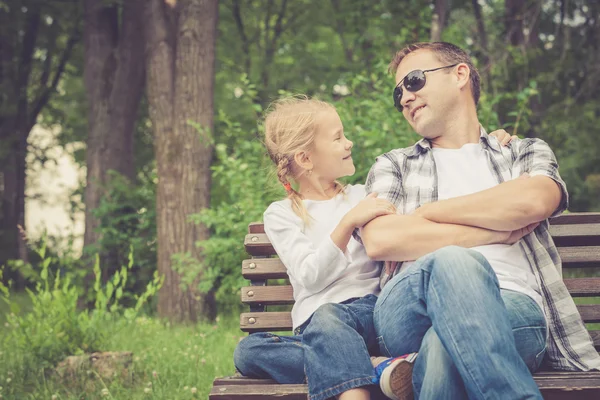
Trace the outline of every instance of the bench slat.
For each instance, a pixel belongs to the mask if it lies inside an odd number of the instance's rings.
[[[600,267],[600,245],[598,246],[585,246],[563,247],[558,247],[558,252],[562,261],[563,268],[595,267]]]
[[[292,320],[290,312],[263,312],[259,313],[240,313],[240,330],[251,333],[253,332],[272,331],[292,331]]]
[[[574,213],[564,214],[550,219],[550,224],[553,225],[576,224],[600,223],[600,213],[596,212],[583,212],[579,213]]]
[[[292,286],[288,285],[283,286],[267,286],[259,287],[261,286],[243,287],[241,291],[241,298],[243,303],[250,304],[259,303],[265,305],[276,305],[293,304],[294,302]]]
[[[241,292],[242,302],[248,304],[279,305],[294,304],[293,289],[289,284],[284,286],[256,286],[242,287]],[[565,279],[565,283],[572,296],[600,296],[600,278],[575,278],[571,279]],[[596,312],[594,311],[585,311],[588,312]]]
[[[286,268],[278,258],[259,258],[244,260],[242,266],[242,273],[243,277],[249,280],[284,279],[288,279]],[[592,247],[577,247],[559,248],[559,253],[563,261],[563,268],[578,268],[587,266],[591,267],[595,265],[600,267],[600,260],[596,259],[596,253],[600,258],[600,246]]]
[[[209,399],[229,400],[248,399],[259,399],[265,396],[273,396],[278,399],[306,399],[307,393],[307,386],[302,384],[291,384],[281,385],[272,380],[266,379],[255,379],[243,377],[229,377],[215,380]],[[534,379],[544,395],[551,394],[555,391],[568,391],[568,396],[563,398],[594,398],[593,396],[600,393],[600,372],[542,372],[534,375]],[[586,391],[577,393],[582,390]]]
[[[244,260],[242,264],[242,276],[249,280],[256,280],[288,278],[287,272],[285,267],[279,258],[268,258],[258,259],[254,259]]]
[[[262,233],[253,233],[245,236],[244,245],[247,253],[253,256],[267,256],[276,255],[275,251],[266,234]]]
[[[596,212],[584,212],[580,213],[574,213],[564,214],[550,219],[550,225],[579,224],[600,223],[600,213]],[[263,222],[253,222],[249,224],[248,233],[264,233],[264,226]]]
[[[563,267],[571,267],[600,266],[600,240],[599,238],[595,246],[583,246],[561,247],[558,248],[559,255],[563,261]],[[267,256],[276,255],[275,251],[266,234],[251,234],[246,235],[244,244],[247,252],[253,256]]]
[[[580,296],[600,296],[600,278],[571,278],[567,279],[564,279],[564,282],[571,295],[575,297]]]
[[[566,237],[583,237],[587,236],[599,238],[600,236],[600,223],[596,223],[592,224],[578,224],[556,225],[550,225],[550,233],[554,239]]]
[[[254,400],[263,399],[270,397],[280,400],[306,400],[308,392],[306,385],[300,384],[287,384],[283,385],[277,384],[260,384],[256,385],[225,385],[213,386],[209,398],[211,400],[215,399],[222,400]]]
[[[595,304],[591,305],[577,305],[578,310],[584,322],[589,323],[595,323],[600,322],[600,304]]]

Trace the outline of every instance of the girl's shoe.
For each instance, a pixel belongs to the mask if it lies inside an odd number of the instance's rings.
[[[374,367],[376,376],[374,383],[379,383],[381,389],[384,395],[394,400],[408,400],[413,399],[412,372],[414,361],[417,357],[417,353],[412,353],[394,358],[386,358],[380,357],[376,358],[372,358],[373,362],[378,364]],[[379,359],[384,359],[379,363]]]

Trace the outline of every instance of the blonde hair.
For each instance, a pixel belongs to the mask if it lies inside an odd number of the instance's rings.
[[[288,197],[291,201],[293,211],[308,225],[311,218],[302,201],[302,195],[291,187],[290,180],[295,180],[304,173],[294,160],[295,153],[299,151],[310,151],[313,147],[317,131],[316,126],[317,117],[321,112],[336,111],[334,106],[326,102],[315,99],[311,99],[306,96],[294,96],[280,99],[271,104],[265,117],[265,145],[271,159],[276,166],[276,171],[279,182],[286,187]],[[343,185],[335,180],[335,188],[336,194],[343,190]]]

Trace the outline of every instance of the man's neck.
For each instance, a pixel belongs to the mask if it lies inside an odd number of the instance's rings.
[[[477,117],[476,110],[471,108],[465,108],[457,111],[457,117],[447,122],[446,126],[443,127],[442,134],[435,138],[430,140],[432,148],[438,148],[457,149],[469,143],[479,143],[480,133],[480,124]]]

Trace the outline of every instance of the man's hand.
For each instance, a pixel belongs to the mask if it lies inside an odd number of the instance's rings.
[[[540,222],[536,222],[529,225],[523,228],[515,230],[511,232],[505,232],[499,231],[499,244],[506,244],[511,245],[516,243],[525,236],[531,233],[539,226]]]

